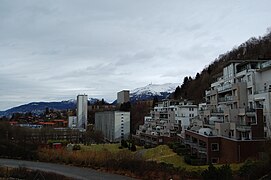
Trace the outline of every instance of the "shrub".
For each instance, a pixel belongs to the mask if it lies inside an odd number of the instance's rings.
[[[128,144],[127,141],[123,140],[121,140],[121,146],[125,148],[128,148]]]
[[[73,147],[73,150],[81,150],[81,146],[77,144],[76,143]]]
[[[131,151],[134,151],[132,152],[136,151],[136,147],[135,144],[132,144],[131,149]]]
[[[185,155],[184,158],[185,163],[192,165],[191,164],[191,159],[190,155]]]
[[[269,163],[265,161],[258,161],[246,160],[244,164],[240,168],[238,174],[241,177],[248,179],[258,179],[263,176],[269,173],[270,173],[271,170],[270,163]]]
[[[232,180],[233,178],[232,170],[231,169],[229,165],[227,164],[222,166],[218,168],[214,167],[212,163],[210,163],[208,167],[208,169],[204,170],[201,174],[204,180],[216,179],[225,180]]]
[[[185,155],[189,152],[188,151],[187,149],[183,147],[180,147],[176,149],[176,153],[179,155]]]
[[[11,170],[10,175],[11,177],[21,179],[26,179],[27,176],[28,178],[29,173],[25,167],[18,167],[20,168],[15,168]]]

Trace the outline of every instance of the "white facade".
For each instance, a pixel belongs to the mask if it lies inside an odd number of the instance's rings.
[[[182,102],[177,107],[176,105],[176,109],[175,114],[177,123],[181,125],[182,129],[182,133],[184,133],[184,130],[188,128],[190,124],[190,120],[195,117],[198,116],[198,109],[197,105],[193,105],[192,103],[187,104]]]
[[[114,111],[104,111],[106,112],[101,112],[95,113],[95,129],[98,130],[102,131],[103,134],[106,140],[110,142],[119,142],[123,139],[128,139],[128,138],[130,134],[130,112]]]
[[[197,105],[193,105],[192,103],[180,102],[165,100],[166,101],[159,102],[157,106],[150,112],[151,116],[147,116],[146,115],[144,124],[139,126],[139,128],[136,132],[136,135],[140,136],[141,133],[158,136],[174,137],[175,136],[182,131],[183,132],[190,124],[190,120],[198,115],[198,110]]]
[[[87,127],[87,120],[88,104],[88,96],[86,95],[78,95],[77,98],[77,128],[79,128],[86,129]]]
[[[253,138],[251,124],[257,125],[256,109],[263,109],[265,137],[271,137],[271,95],[271,60],[246,60],[244,61],[231,61],[228,65],[224,67],[222,76],[218,78],[216,82],[212,83],[210,90],[206,91],[207,109],[204,110],[204,122],[212,126],[214,125],[214,132],[220,135],[226,136],[238,139],[249,139]]]
[[[75,116],[69,116],[68,121],[68,127],[74,129],[72,128],[77,128],[77,117]]]

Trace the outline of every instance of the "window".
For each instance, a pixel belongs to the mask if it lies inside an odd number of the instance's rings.
[[[219,151],[219,144],[217,143],[212,143],[211,146],[211,150],[214,151]]]
[[[252,87],[250,88],[248,88],[248,94],[251,95],[252,93]]]

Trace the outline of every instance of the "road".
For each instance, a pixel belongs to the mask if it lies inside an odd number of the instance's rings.
[[[21,166],[24,167],[35,170],[39,170],[49,172],[51,172],[64,175],[65,176],[70,177],[74,179],[87,180],[91,179],[96,180],[132,180],[133,178],[123,176],[119,175],[102,172],[98,171],[88,168],[83,168],[65,165],[56,164],[50,163],[38,162],[26,161],[22,160],[4,159],[0,159],[0,166],[17,167]]]

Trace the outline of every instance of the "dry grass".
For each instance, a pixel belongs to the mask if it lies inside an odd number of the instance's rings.
[[[119,149],[119,144],[99,144],[101,145],[81,146],[81,151],[68,151],[65,149],[41,149],[38,154],[41,161],[60,162],[73,165],[90,167],[94,168],[101,167],[110,167],[114,162],[117,167],[119,163],[127,163],[129,160],[138,159],[137,154],[128,150],[127,148],[123,149]],[[147,149],[137,148],[137,153],[141,151],[143,156],[141,160],[143,161],[145,160],[150,161],[163,162],[167,164],[171,164],[175,167],[184,169],[188,172],[200,172],[208,168],[208,165],[200,166],[194,166],[186,164],[183,156],[180,156],[175,153],[166,145],[161,145],[154,148]],[[231,164],[232,171],[238,171],[242,164]],[[222,165],[214,165],[218,167]]]
[[[147,149],[143,156],[144,157],[148,160],[151,160],[159,162],[163,162],[168,164],[172,164],[175,167],[179,167],[184,168],[188,171],[200,171],[204,170],[208,168],[208,165],[198,166],[193,166],[186,163],[185,164],[184,157],[178,155],[171,149],[166,145],[161,145],[154,148]],[[231,167],[233,171],[238,171],[242,165],[242,163],[238,164],[230,164],[230,168]],[[214,165],[217,167],[222,166],[220,165]]]

